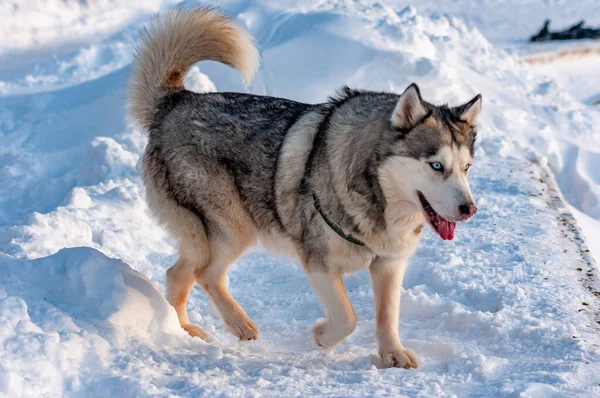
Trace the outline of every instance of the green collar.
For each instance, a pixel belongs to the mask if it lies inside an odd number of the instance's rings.
[[[329,227],[341,237],[347,241],[356,245],[361,246],[365,246],[365,244],[350,234],[344,233],[341,227],[330,220],[324,213],[321,208],[320,203],[315,193],[313,191],[313,196],[315,208],[316,208],[323,219]]]

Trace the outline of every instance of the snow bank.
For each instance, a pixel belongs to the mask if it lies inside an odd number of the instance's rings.
[[[36,260],[13,260],[2,258],[3,269],[24,284],[22,293],[30,293],[66,312],[75,318],[100,327],[110,328],[116,339],[113,343],[126,336],[159,336],[165,333],[182,335],[175,312],[150,280],[121,261],[109,258],[94,249],[82,247],[61,250],[56,254]],[[8,320],[9,325],[17,327],[15,320]]]
[[[484,99],[472,186],[480,211],[472,222],[458,227],[455,241],[442,244],[428,231],[408,270],[402,304],[401,333],[405,345],[419,352],[425,362],[420,370],[374,370],[372,356],[376,351],[371,283],[366,272],[350,276],[345,282],[359,318],[357,331],[331,354],[313,347],[309,330],[322,311],[300,268],[257,250],[240,260],[230,272],[230,290],[261,329],[261,341],[242,344],[227,336],[209,300],[196,288],[189,301],[190,317],[216,341],[212,347],[179,331],[174,314],[156,289],[164,285],[164,270],[176,260],[174,244],[148,213],[139,176],[139,164],[146,137],[124,118],[123,89],[131,48],[142,20],[162,5],[154,1],[142,6],[102,1],[72,4],[47,0],[10,13],[10,24],[26,37],[0,50],[0,82],[0,257],[0,392],[10,396],[131,396],[186,395],[368,396],[597,395],[600,358],[597,319],[598,274],[565,210],[551,178],[530,160],[549,161],[566,198],[576,207],[596,217],[598,195],[594,153],[600,151],[599,117],[554,79],[542,77],[516,57],[489,42],[474,26],[491,20],[498,28],[513,2],[495,6],[483,0],[478,8],[460,0],[452,4],[452,16],[439,13],[449,6],[425,1],[409,8],[400,2],[226,1],[223,6],[256,36],[264,63],[251,87],[245,87],[237,72],[210,62],[193,69],[185,83],[196,91],[248,91],[314,102],[322,101],[343,83],[366,89],[401,91],[412,81],[418,82],[426,100],[456,104],[482,92]],[[64,21],[31,23],[47,7],[49,15],[67,13]],[[85,24],[85,35],[69,29],[73,19]],[[49,31],[36,45],[36,26],[47,26]],[[551,3],[535,1],[526,7],[553,8]],[[115,19],[111,25],[97,23],[102,18]],[[58,34],[63,28],[73,39]]]
[[[538,32],[546,19],[551,19],[551,30],[561,30],[571,26],[582,19],[592,26],[600,26],[600,4],[594,0],[581,0],[572,4],[559,0],[537,1],[516,1],[512,0],[499,2],[494,0],[455,0],[451,2],[443,2],[431,0],[423,0],[418,2],[414,2],[414,6],[424,15],[429,15],[442,13],[458,17],[464,21],[470,26],[476,27],[491,42],[496,46],[513,50],[523,48],[530,36]],[[401,7],[409,2],[403,0],[392,0],[388,3]]]
[[[56,47],[64,44],[85,43],[91,41],[104,39],[116,30],[129,24],[139,14],[156,12],[162,1],[147,1],[140,5],[122,1],[106,0],[71,1],[51,0],[33,0],[25,3],[17,0],[7,0],[0,3],[0,11],[5,18],[0,31],[0,35],[12,38],[2,43],[2,53],[18,50],[35,50],[49,46]]]
[[[4,255],[0,258],[0,345],[0,394],[10,397],[56,395],[63,391],[75,391],[81,389],[81,378],[90,381],[90,374],[107,368],[113,360],[113,349],[129,347],[132,336],[151,345],[169,342],[186,334],[180,329],[175,312],[150,280],[121,261],[109,258],[91,248],[73,248],[62,250],[51,256],[36,260],[16,260]]]

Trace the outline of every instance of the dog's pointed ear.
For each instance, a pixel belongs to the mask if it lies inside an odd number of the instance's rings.
[[[477,117],[481,110],[482,104],[482,98],[481,94],[477,94],[472,100],[456,108],[461,120],[462,120],[473,126],[476,124]]]
[[[400,97],[397,103],[391,118],[391,122],[393,126],[399,129],[409,129],[422,120],[429,112],[423,103],[419,89],[417,85],[414,83],[408,87]]]

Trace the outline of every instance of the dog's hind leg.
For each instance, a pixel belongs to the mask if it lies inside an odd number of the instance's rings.
[[[206,333],[199,327],[190,323],[187,313],[186,306],[188,296],[195,283],[194,271],[196,267],[196,263],[181,257],[175,264],[166,271],[166,299],[175,309],[181,326],[185,330],[192,336],[197,336],[204,340],[208,340]]]
[[[343,281],[341,273],[334,271],[309,271],[308,274],[311,284],[319,299],[327,318],[318,320],[313,330],[313,336],[316,344],[326,349],[331,349],[342,341],[356,329],[356,315],[349,300]]]
[[[254,322],[250,319],[246,313],[230,294],[226,285],[226,278],[227,272],[232,264],[243,252],[251,242],[252,238],[241,236],[234,237],[236,238],[213,241],[213,255],[210,264],[203,268],[197,268],[194,273],[197,282],[204,290],[208,295],[223,319],[226,331],[236,336],[241,340],[254,340],[259,338],[259,332]]]

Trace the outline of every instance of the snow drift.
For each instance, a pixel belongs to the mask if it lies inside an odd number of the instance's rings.
[[[83,248],[63,249],[54,255],[32,261],[3,259],[3,268],[28,286],[26,290],[35,292],[35,295],[44,297],[44,301],[72,314],[75,318],[98,325],[104,324],[113,331],[123,335],[148,336],[159,335],[163,333],[182,334],[174,311],[149,279],[132,269],[120,260],[111,259],[92,248]]]
[[[148,214],[139,177],[139,163],[146,137],[124,118],[125,71],[139,29],[160,5],[155,1],[141,7],[105,1],[68,4],[54,0],[43,0],[9,12],[9,26],[23,37],[0,48],[0,106],[0,392],[8,396],[207,395],[420,395],[429,396],[500,395],[551,396],[600,394],[596,379],[600,358],[597,323],[597,272],[576,229],[568,220],[561,196],[543,166],[548,161],[568,201],[591,217],[598,219],[598,178],[594,165],[600,146],[600,115],[572,96],[558,81],[536,74],[515,56],[490,43],[474,25],[470,3],[457,2],[452,11],[470,21],[432,11],[438,5],[425,2],[415,9],[393,1],[322,2],[226,1],[223,7],[257,38],[263,62],[254,83],[246,88],[237,72],[211,62],[193,68],[185,84],[195,90],[248,91],[319,103],[343,84],[365,89],[401,91],[412,81],[418,82],[427,101],[458,104],[481,92],[484,98],[472,185],[479,210],[473,222],[457,228],[455,241],[442,243],[428,232],[407,271],[400,329],[406,347],[417,350],[425,361],[419,371],[375,371],[371,357],[375,350],[372,293],[367,273],[354,274],[345,281],[360,322],[355,333],[332,353],[324,353],[311,345],[309,329],[322,312],[300,269],[284,260],[255,251],[236,263],[230,275],[231,292],[261,328],[261,341],[241,345],[225,335],[215,311],[198,288],[190,297],[190,317],[215,339],[211,346],[180,332],[173,312],[161,297],[165,269],[175,261],[175,245]],[[48,15],[69,15],[42,23],[32,17],[48,10]],[[494,8],[483,0],[479,14],[494,18]]]

